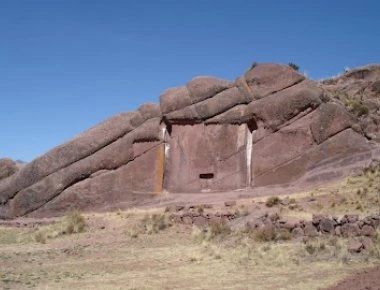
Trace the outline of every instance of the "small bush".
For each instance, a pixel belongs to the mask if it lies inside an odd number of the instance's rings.
[[[305,249],[308,254],[313,255],[317,253],[322,252],[326,250],[326,245],[325,241],[317,239],[317,240],[308,241],[305,246]],[[336,242],[332,241],[331,243],[336,244]]]
[[[196,226],[193,226],[192,233],[192,235],[191,233],[193,239],[198,242],[209,241],[217,237],[224,236],[226,236],[231,233],[231,230],[227,223],[223,221],[219,221],[219,222],[212,223],[209,227],[205,228],[200,228]]]
[[[357,202],[357,204],[355,208],[356,210],[363,211],[364,209],[363,205],[361,204],[363,203]]]
[[[226,222],[222,221],[218,222],[216,222],[211,225],[209,229],[210,238],[213,238],[220,235],[226,235],[230,233],[231,231],[230,227],[228,226]]]
[[[80,233],[84,231],[87,225],[85,219],[81,214],[81,213],[76,210],[71,210],[67,214],[59,223],[48,226],[41,227],[38,231],[33,234],[32,237],[35,241],[44,244],[48,239],[52,239],[57,238],[63,235],[69,234]]]
[[[38,231],[34,236],[34,240],[39,243],[45,244],[46,242],[46,238],[45,234],[41,231]]]
[[[292,237],[291,232],[285,229],[282,229],[277,231],[276,241],[284,241],[291,240]]]
[[[206,233],[207,231],[196,226],[193,226],[191,234],[192,237],[195,241],[200,243],[206,239]]]
[[[163,214],[153,214],[151,215],[146,215],[141,221],[141,225],[143,229],[144,232],[150,234],[157,233],[171,226],[172,226],[171,217],[167,215]]]
[[[138,238],[139,232],[137,227],[135,226],[131,228],[129,232],[130,237],[133,238]]]
[[[353,102],[351,106],[350,111],[355,114],[355,115],[359,117],[363,116],[368,115],[369,111],[368,107],[359,102]]]
[[[297,202],[295,198],[290,198],[289,203],[290,204],[296,204]]]
[[[291,62],[287,65],[296,71],[299,71],[299,66],[296,64]]]
[[[281,201],[281,199],[279,197],[275,196],[274,197],[270,197],[266,200],[265,205],[268,207],[272,207],[279,204]]]
[[[249,70],[251,70],[257,66],[259,64],[257,62],[253,62]]]
[[[317,250],[317,249],[314,244],[310,243],[308,243],[305,245],[305,249],[308,254],[313,255]]]
[[[288,230],[284,229],[280,229],[276,228],[273,224],[269,224],[259,229],[255,230],[254,235],[255,239],[262,242],[277,241],[291,240],[291,234]]]
[[[257,230],[255,234],[255,238],[259,241],[263,241],[267,242],[270,241],[274,241],[276,237],[276,230],[274,226],[273,225],[269,225]]]
[[[66,215],[63,222],[64,226],[64,231],[63,233],[71,234],[76,233],[80,233],[84,231],[86,226],[86,222],[84,217],[82,216],[80,212],[76,210],[72,210]]]

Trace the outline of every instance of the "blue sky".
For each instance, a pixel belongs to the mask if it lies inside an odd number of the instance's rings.
[[[93,0],[0,0],[0,156],[28,161],[114,114],[133,110],[145,102],[157,102],[161,92],[169,87],[184,84],[196,75],[212,75],[232,80],[243,73],[253,61],[262,62],[297,63],[310,78],[318,79],[334,75],[343,71],[344,67],[351,67],[380,62],[380,20],[378,16],[380,1],[296,0],[261,1],[223,0],[163,1]]]

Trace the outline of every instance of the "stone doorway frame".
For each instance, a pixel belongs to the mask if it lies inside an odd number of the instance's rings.
[[[161,122],[160,128],[161,132],[161,137],[163,141],[164,147],[164,164],[162,185],[163,193],[168,193],[167,187],[168,165],[170,158],[170,141],[172,129],[172,125],[190,125],[199,124],[203,123],[206,127],[207,126],[212,124],[205,124],[202,122],[191,120],[183,120],[179,122],[173,122],[171,123],[164,117]],[[232,122],[227,124],[234,124],[238,125],[245,124],[246,126],[245,153],[246,151],[246,189],[251,187],[253,183],[252,171],[252,167],[253,157],[252,159],[253,135],[258,128],[257,122],[254,118],[250,118],[247,122],[235,123]],[[201,179],[204,172],[203,174],[199,174]],[[208,177],[204,179],[206,180],[210,177],[206,176]],[[204,190],[207,192],[212,190]]]

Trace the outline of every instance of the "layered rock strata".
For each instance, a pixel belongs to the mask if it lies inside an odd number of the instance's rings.
[[[11,218],[28,215],[35,216],[58,215],[72,207],[88,210],[121,203],[131,206],[148,201],[163,192],[178,193],[191,193],[239,190],[268,185],[323,181],[344,176],[369,164],[372,159],[380,155],[377,143],[369,141],[357,117],[340,102],[331,96],[335,92],[325,84],[311,81],[287,66],[275,64],[257,64],[235,81],[228,81],[206,76],[193,78],[187,85],[169,89],[161,94],[159,104],[145,104],[135,111],[114,116],[28,163],[15,173],[0,180],[0,218]]]

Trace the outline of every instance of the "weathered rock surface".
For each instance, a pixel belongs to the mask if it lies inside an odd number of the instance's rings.
[[[367,137],[380,143],[380,65],[370,65],[349,70],[339,76],[322,81],[320,85],[333,100],[341,103],[354,115],[358,118],[361,129],[362,129]]]
[[[380,156],[379,144],[372,142],[377,140],[379,107],[380,66],[370,66],[352,71],[338,78],[314,83],[287,66],[275,64],[257,64],[235,81],[227,81],[208,76],[196,77],[185,85],[169,89],[160,95],[160,104],[145,104],[135,111],[114,116],[21,167],[17,172],[9,161],[0,161],[0,218],[11,218],[28,215],[39,216],[58,215],[72,207],[88,210],[115,206],[119,203],[134,205],[150,200],[162,192],[183,193],[236,190],[259,186],[296,182],[303,183],[323,182],[344,176],[367,165],[376,157]],[[364,96],[358,102],[369,108],[367,116],[360,106],[351,104],[341,96],[356,96],[358,92]],[[331,225],[327,221],[322,226],[322,232],[332,232]],[[199,217],[195,222],[201,224],[206,221]],[[337,231],[344,233],[346,229],[342,225]],[[307,227],[294,232],[308,232]],[[371,234],[368,228],[363,229],[367,236]]]
[[[1,158],[0,161],[0,180],[8,177],[12,175],[18,171],[18,167],[16,163],[16,162],[11,159],[7,158]]]

